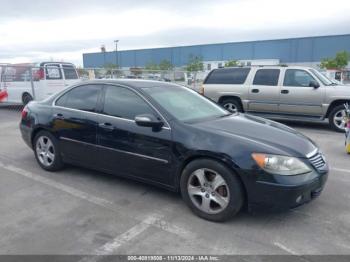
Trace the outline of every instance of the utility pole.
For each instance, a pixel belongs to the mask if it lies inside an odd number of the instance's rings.
[[[116,50],[115,48],[115,59],[116,67],[118,68],[119,67],[118,62],[118,52],[117,54],[118,50],[118,44],[119,40],[114,40]]]

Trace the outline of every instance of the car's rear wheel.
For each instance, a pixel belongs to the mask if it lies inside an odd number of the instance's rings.
[[[331,127],[333,129],[338,132],[345,132],[346,122],[347,120],[346,113],[344,105],[340,105],[335,107],[334,107],[331,111],[329,115],[329,124]]]
[[[235,99],[230,98],[222,101],[221,104],[224,108],[233,113],[241,112],[243,111],[241,105],[239,101]]]
[[[188,164],[183,171],[180,184],[182,197],[191,210],[200,217],[213,221],[224,221],[229,219],[239,212],[243,204],[244,195],[241,183],[234,173],[221,163],[210,159],[199,159]]]
[[[28,104],[29,102],[33,100],[33,98],[30,94],[26,93],[24,94],[23,94],[22,98],[22,102],[24,106]]]
[[[41,131],[34,137],[34,150],[36,159],[40,166],[44,169],[48,171],[57,171],[63,168],[64,165],[62,161],[61,156],[58,145],[57,139],[47,131]]]

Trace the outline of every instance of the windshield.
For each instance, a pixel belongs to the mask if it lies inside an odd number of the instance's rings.
[[[213,102],[200,95],[194,91],[182,86],[171,85],[171,86],[156,87],[144,88],[143,90],[151,96],[154,100],[174,117],[178,120],[185,122],[190,122],[207,119],[221,117],[231,114],[230,113]]]
[[[310,69],[311,72],[325,85],[332,85],[334,82],[329,79],[321,73],[318,71],[314,69]]]

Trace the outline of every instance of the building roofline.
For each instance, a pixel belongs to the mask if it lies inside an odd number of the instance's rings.
[[[335,37],[350,36],[350,33],[346,34],[328,35],[311,36],[301,37],[282,38],[270,39],[256,40],[252,40],[233,42],[228,42],[214,43],[204,44],[186,45],[172,46],[166,47],[162,47],[146,48],[136,49],[118,50],[118,52],[128,52],[137,51],[161,49],[182,48],[193,47],[210,46],[217,45],[234,44],[249,43],[270,42],[274,41],[293,40],[303,39],[318,38]],[[97,54],[110,53],[114,53],[117,51],[109,51],[103,52],[99,52],[83,53],[83,57],[84,55]]]

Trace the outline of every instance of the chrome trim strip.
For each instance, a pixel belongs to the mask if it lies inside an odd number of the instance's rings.
[[[167,121],[161,113],[147,100],[144,96],[134,89],[127,86],[115,83],[94,83],[96,82],[92,83],[77,84],[68,89],[61,92],[58,97],[56,97],[52,103],[52,107],[65,109],[68,110],[80,112],[86,112],[92,114],[101,116],[105,116],[118,119],[127,121],[136,123],[135,122],[134,120],[117,117],[98,113],[80,110],[76,109],[68,108],[60,106],[56,106],[56,101],[65,94],[71,90],[75,88],[80,86],[93,84],[106,85],[112,85],[121,87],[126,88],[131,91],[137,94],[158,113],[163,120],[167,126],[163,126],[162,129],[171,130],[170,124]]]
[[[131,152],[117,149],[107,147],[99,145],[96,145],[89,143],[68,138],[64,137],[60,137],[61,140],[78,143],[91,146],[96,147],[103,149],[107,149],[109,150],[127,154],[140,157],[149,159],[161,162],[166,164],[170,162],[167,160],[158,158],[145,155]]]
[[[317,154],[318,150],[318,148],[315,149],[311,152],[306,155],[307,158],[309,158]]]

